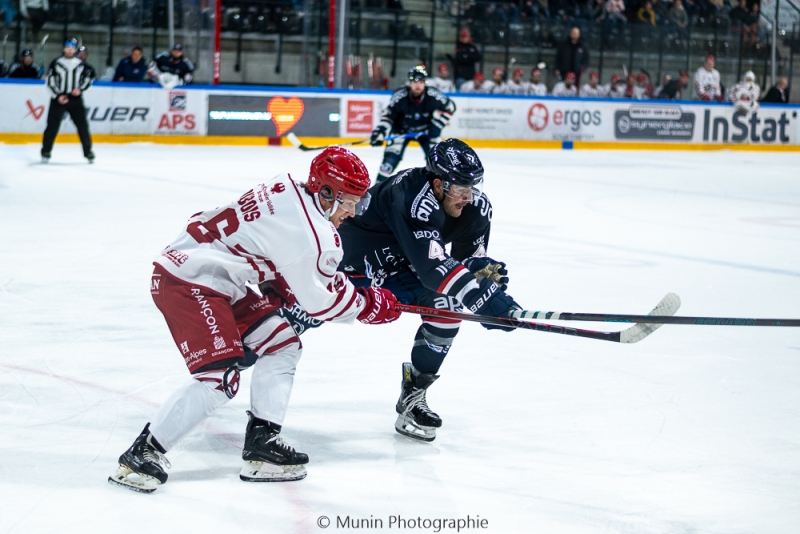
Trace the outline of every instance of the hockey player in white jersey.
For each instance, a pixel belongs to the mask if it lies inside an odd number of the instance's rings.
[[[443,93],[452,93],[457,91],[453,82],[450,78],[449,68],[446,63],[441,63],[438,67],[437,77],[427,79],[425,84],[434,87]]]
[[[464,93],[484,93],[488,92],[485,89],[486,84],[484,75],[480,73],[476,73],[472,80],[464,82],[459,89],[459,92]]]
[[[621,85],[621,76],[617,74],[613,74],[610,79],[610,83],[605,86],[605,96],[609,98],[616,99],[625,98],[625,87]]]
[[[761,93],[760,87],[755,81],[755,74],[751,71],[747,71],[744,76],[744,80],[733,85],[726,92],[726,100],[732,102],[735,107],[745,113],[750,113],[758,109],[759,105],[758,101]]]
[[[525,84],[525,94],[533,96],[547,96],[547,87],[541,80],[541,69],[536,68],[531,71],[530,81]]]
[[[589,75],[589,82],[584,84],[581,88],[579,94],[582,97],[597,98],[606,96],[605,86],[599,85],[599,72],[593,71]]]
[[[493,68],[492,80],[487,81],[483,84],[482,91],[489,94],[504,94],[506,85],[505,81],[503,80],[504,70],[500,67]]]
[[[714,100],[721,101],[724,99],[721,89],[719,72],[714,68],[715,64],[715,59],[714,55],[709,54],[706,58],[704,65],[696,71],[694,78],[694,87],[695,97],[701,100],[706,101]]]
[[[524,74],[522,69],[515,69],[512,74],[512,79],[505,83],[504,94],[517,95],[524,95],[526,90],[525,83],[522,79]]]
[[[280,434],[302,345],[283,308],[297,304],[315,320],[380,324],[393,321],[400,315],[391,307],[396,300],[387,289],[355,287],[337,268],[343,256],[342,241],[336,229],[345,219],[358,213],[368,200],[369,172],[356,155],[340,147],[330,147],[314,158],[307,183],[300,184],[284,173],[245,192],[236,202],[193,215],[175,241],[156,258],[150,291],[190,372],[192,378],[167,399],[128,450],[119,457],[119,470],[108,481],[147,494],[167,481],[165,454],[198,424],[238,393],[240,370],[253,366],[248,417],[242,458],[245,462],[239,477],[246,481],[283,481],[304,479],[309,457],[283,442]],[[258,285],[261,295],[250,288]]]
[[[575,74],[571,72],[567,72],[564,78],[564,81],[559,82],[553,87],[552,96],[577,96],[577,88],[575,84],[576,78]]]

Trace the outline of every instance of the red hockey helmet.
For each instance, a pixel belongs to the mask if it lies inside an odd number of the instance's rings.
[[[592,79],[600,79],[600,76],[598,72],[596,71],[592,71],[591,73],[590,71],[589,78]]]
[[[341,201],[345,195],[352,195],[360,198],[365,196],[370,185],[370,179],[368,171],[363,162],[353,152],[341,147],[333,146],[325,149],[312,160],[309,176],[306,186],[308,191],[315,194],[319,193],[321,198],[328,201]]]
[[[524,73],[523,74],[523,70],[518,68],[513,71],[513,77],[522,77]]]
[[[481,83],[485,81],[485,76],[481,73],[476,73],[474,76],[473,80],[476,82],[477,82]]]
[[[638,82],[642,82],[641,83],[645,82],[649,80],[649,76],[645,73],[643,72],[639,74],[638,74],[636,78]]]
[[[437,68],[439,73],[445,72],[449,72],[449,68],[447,64],[445,63],[440,63]]]
[[[541,70],[538,68],[536,68],[532,70],[531,74],[532,76],[536,74],[541,75]]]
[[[503,72],[503,68],[499,67],[495,67],[493,70],[493,76],[500,75],[502,75],[504,71]]]
[[[621,80],[621,76],[617,74],[613,74],[610,79],[611,83],[619,83]]]
[[[570,80],[575,81],[576,77],[575,73],[571,72],[567,72],[565,76],[565,80]]]

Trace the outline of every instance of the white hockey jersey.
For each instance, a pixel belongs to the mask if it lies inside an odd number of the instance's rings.
[[[552,91],[552,96],[577,96],[577,88],[574,84],[571,88],[567,88],[565,82],[558,82],[554,87]]]
[[[497,83],[491,80],[486,80],[482,85],[480,92],[490,94],[504,94],[505,92],[506,83],[504,82]]]
[[[732,102],[736,108],[748,113],[756,110],[759,106],[758,100],[760,97],[760,86],[756,83],[748,81],[743,81],[735,84],[726,90],[726,100]]]
[[[708,72],[704,67],[700,67],[696,72],[694,78],[694,90],[695,98],[701,98],[702,94],[707,94],[711,100],[715,99],[718,95],[721,95],[720,76],[719,72],[715,68]]]
[[[316,197],[309,194],[285,173],[253,188],[231,204],[193,215],[177,239],[165,249],[155,262],[177,278],[209,288],[229,297],[234,303],[246,294],[246,285],[275,279],[278,272],[285,279],[300,305],[312,317],[319,320],[353,320],[362,310],[365,303],[345,276],[336,270],[343,256],[339,234],[325,217]]]
[[[526,83],[524,82],[518,83],[511,80],[504,84],[503,90],[504,94],[517,95],[522,95],[526,94],[525,89],[527,88],[525,87]]]
[[[616,88],[613,88],[611,83],[604,85],[605,96],[612,99],[617,98],[625,98],[625,86],[618,84]]]
[[[585,83],[580,89],[579,96],[584,97],[598,98],[606,96],[606,88],[601,85],[593,88],[589,83]]]
[[[455,85],[452,80],[436,77],[434,78],[430,78],[426,80],[426,84],[433,87],[437,89],[443,93],[452,93],[456,91]]]
[[[547,88],[545,84],[541,82],[537,83],[529,82],[524,82],[525,93],[523,94],[534,96],[547,96]]]
[[[465,93],[485,93],[486,82],[483,83],[480,88],[476,88],[474,81],[470,80],[463,83],[459,89],[460,92]]]

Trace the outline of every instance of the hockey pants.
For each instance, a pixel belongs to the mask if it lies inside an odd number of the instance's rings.
[[[43,136],[43,143],[41,151],[42,155],[47,157],[51,154],[54,142],[58,134],[65,112],[69,114],[78,131],[79,136],[83,149],[84,156],[88,158],[91,153],[92,143],[88,122],[86,116],[86,110],[81,96],[76,97],[69,94],[67,104],[60,104],[56,98],[52,99],[49,107],[47,121],[47,126]]]

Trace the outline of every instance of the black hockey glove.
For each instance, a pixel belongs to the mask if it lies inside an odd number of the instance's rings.
[[[387,133],[387,129],[385,125],[379,124],[372,132],[370,140],[370,144],[373,146],[381,146],[383,143]]]
[[[488,257],[471,257],[464,260],[463,263],[475,276],[478,281],[487,278],[496,283],[500,289],[505,291],[509,282],[508,273],[505,262],[496,261]]]
[[[500,317],[509,318],[510,312],[521,308],[510,295],[508,295],[493,282],[489,278],[484,278],[480,283],[479,288],[469,292],[466,297],[464,303],[473,313],[493,317]],[[482,323],[482,326],[487,329],[498,329],[504,331],[512,331],[516,328],[512,326],[502,326]]]

